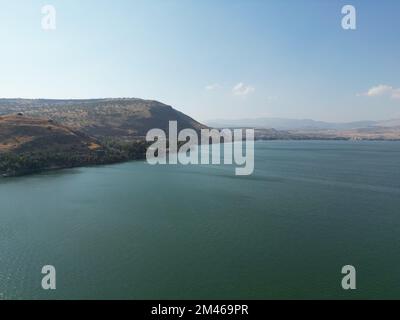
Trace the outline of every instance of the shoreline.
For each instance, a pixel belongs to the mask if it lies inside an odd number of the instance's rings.
[[[7,172],[0,172],[0,178],[13,178],[32,175],[48,172],[57,171],[68,169],[80,168],[91,167],[96,167],[108,165],[127,163],[133,161],[141,161],[147,159],[144,155],[143,157],[139,157],[132,159],[126,159],[117,161],[113,161],[100,163],[84,163],[75,165],[65,166],[56,166],[46,167],[39,169],[27,170]]]
[[[73,165],[57,166],[51,166],[38,169],[15,171],[0,171],[0,178],[13,178],[32,175],[41,173],[64,170],[65,169],[69,169],[101,166],[108,165],[127,163],[133,161],[142,161],[146,159],[146,154],[143,154],[130,159],[123,159],[111,161],[107,161],[99,163],[85,163]],[[323,138],[319,139],[255,139],[254,142],[295,142],[313,142],[311,141],[320,142],[328,141],[331,142],[393,142],[400,142],[400,139],[393,140],[385,139],[360,139],[362,140],[354,139],[326,139]]]

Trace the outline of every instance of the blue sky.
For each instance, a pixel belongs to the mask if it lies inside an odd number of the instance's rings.
[[[134,97],[160,100],[200,120],[268,117],[307,118],[331,121],[376,120],[400,117],[400,0],[365,0],[361,1],[319,0],[141,0],[42,0],[0,0],[0,97],[59,98]],[[346,4],[353,4],[357,10],[357,30],[344,30],[341,26],[341,7]],[[41,29],[42,5],[53,4],[57,11],[57,30],[45,31]]]

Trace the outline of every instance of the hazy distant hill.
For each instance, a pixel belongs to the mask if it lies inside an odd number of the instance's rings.
[[[101,99],[79,100],[49,100],[39,99],[35,100],[27,99],[0,99],[0,114],[14,114],[20,112],[24,113],[25,116],[47,118],[52,119],[61,124],[80,131],[97,138],[110,137],[129,140],[143,138],[150,129],[159,128],[167,132],[169,121],[174,120],[178,122],[178,129],[191,128],[199,130],[205,126],[186,115],[165,104],[155,101],[130,98],[122,99]]]
[[[227,127],[251,127],[259,129],[273,128],[279,130],[347,130],[363,128],[374,126],[378,126],[380,122],[370,121],[363,121],[344,123],[332,123],[307,119],[295,119],[273,118],[258,118],[256,119],[226,120],[216,120],[208,121],[207,125],[218,128]],[[392,120],[396,121],[400,124],[400,120]]]
[[[256,138],[265,140],[278,139],[338,139],[375,140],[400,140],[400,119],[389,120],[385,121],[364,121],[344,123],[331,123],[306,119],[298,120],[294,119],[272,118],[261,118],[257,119],[225,120],[207,121],[207,125],[218,128],[256,128]]]
[[[393,120],[380,121],[375,124],[376,126],[383,127],[400,127],[400,119],[391,119]]]

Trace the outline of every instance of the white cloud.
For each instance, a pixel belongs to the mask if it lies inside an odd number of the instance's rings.
[[[366,93],[361,94],[361,96],[375,97],[382,96],[386,96],[390,97],[394,99],[400,99],[400,88],[395,88],[391,86],[387,85],[379,85],[369,89]]]
[[[217,89],[220,88],[220,85],[216,83],[212,84],[210,84],[205,87],[205,90],[208,91],[212,91]]]
[[[392,92],[392,98],[396,99],[400,99],[400,88],[398,89],[394,89]]]
[[[239,96],[246,96],[254,92],[255,90],[255,88],[251,86],[247,85],[243,84],[245,83],[239,82],[232,90],[233,94]]]
[[[373,97],[374,96],[379,96],[391,94],[393,87],[386,85],[379,85],[377,86],[373,87],[367,91],[367,96]]]

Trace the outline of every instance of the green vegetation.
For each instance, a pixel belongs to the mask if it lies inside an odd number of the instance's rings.
[[[115,163],[132,160],[145,159],[147,144],[142,141],[127,143],[122,143],[114,141],[109,141],[104,145],[104,149],[101,149],[85,153],[79,153],[60,151],[36,151],[20,153],[14,153],[10,152],[4,153],[0,153],[0,174],[4,176],[12,176],[28,174],[52,169],[69,168],[90,165],[98,165]]]
[[[145,158],[147,149],[150,144],[143,140],[131,141],[121,141],[117,139],[109,138],[105,138],[100,140],[101,143],[107,151],[104,153],[110,155],[110,154],[114,155],[117,154],[129,160],[137,160]]]

